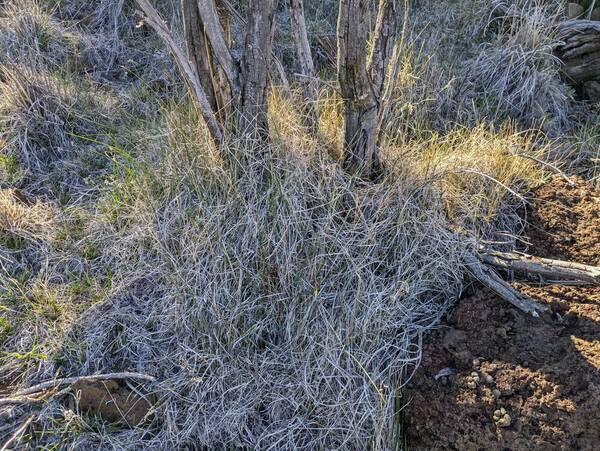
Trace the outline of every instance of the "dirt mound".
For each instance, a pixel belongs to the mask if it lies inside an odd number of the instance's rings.
[[[424,351],[423,362],[409,390],[408,430],[413,449],[597,449],[600,442],[600,302],[600,287],[514,285],[541,303],[550,306],[558,319],[553,322],[538,320],[526,316],[487,290],[481,290],[461,300],[448,316],[443,326],[430,337]],[[594,265],[600,264],[600,192],[579,179],[574,186],[558,177],[538,189],[530,213],[530,252],[541,256],[573,260]]]

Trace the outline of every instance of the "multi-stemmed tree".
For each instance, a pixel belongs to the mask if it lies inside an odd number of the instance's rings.
[[[184,20],[187,56],[176,45],[164,23],[147,0],[136,0],[148,18],[147,22],[156,30],[171,49],[189,84],[215,143],[220,144],[227,132],[233,131],[237,136],[257,136],[263,143],[268,140],[267,94],[277,0],[248,0],[244,44],[241,58],[237,59],[230,48],[228,15],[234,7],[226,0],[180,0]],[[380,127],[386,108],[385,100],[393,52],[397,37],[400,17],[396,0],[378,0],[375,27],[372,31],[369,26],[373,0],[340,0],[337,30],[338,47],[337,66],[339,85],[344,107],[343,167],[350,173],[368,179],[376,178],[380,171],[379,144]],[[308,107],[303,110],[313,131],[317,120],[313,103],[316,97],[315,70],[305,20],[302,0],[288,0],[288,7],[297,54],[297,62],[305,103]]]

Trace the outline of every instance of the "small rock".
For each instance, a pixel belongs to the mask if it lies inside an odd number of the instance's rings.
[[[596,7],[592,12],[591,16],[591,20],[598,21],[600,21],[600,7]]]
[[[501,395],[501,394],[500,390],[496,389],[494,389],[493,391],[492,389],[492,394],[494,398],[499,399]]]
[[[577,18],[582,14],[584,13],[585,9],[584,7],[576,3],[568,3],[567,8],[567,15],[569,19],[573,19]]]
[[[510,415],[506,414],[504,414],[500,419],[496,421],[497,426],[501,427],[502,428],[506,428],[510,426],[512,422]]]
[[[471,372],[471,376],[473,377],[477,377],[479,376],[477,372],[473,371],[475,372]]]
[[[480,359],[477,358],[472,361],[472,364],[474,368],[475,368],[479,367],[481,362],[480,363]]]
[[[504,327],[498,327],[496,330],[496,334],[500,337],[504,339],[506,339],[508,338],[507,331]]]
[[[446,367],[442,369],[434,376],[435,381],[441,378],[443,378],[450,375],[454,373],[455,372],[451,369],[453,368]]]
[[[491,375],[487,374],[485,376],[485,382],[488,384],[492,384],[494,381],[493,377]]]
[[[475,389],[477,386],[476,382],[475,382],[471,380],[467,382],[467,387],[471,389]]]

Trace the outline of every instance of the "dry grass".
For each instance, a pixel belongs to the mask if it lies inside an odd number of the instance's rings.
[[[246,157],[253,152],[231,141],[226,165],[211,145],[195,109],[183,98],[166,52],[134,25],[130,2],[64,0],[57,9],[8,1],[0,26],[3,55],[17,55],[19,64],[4,65],[0,83],[0,184],[0,386],[11,391],[57,376],[131,370],[155,375],[158,381],[143,388],[159,397],[148,423],[133,428],[115,427],[71,409],[62,397],[41,405],[1,406],[0,443],[32,414],[34,426],[18,445],[23,448],[128,449],[176,449],[185,447],[279,449],[392,449],[397,446],[401,389],[420,360],[422,341],[465,286],[462,256],[469,239],[507,239],[521,230],[522,193],[543,179],[546,168],[536,162],[551,154],[579,167],[597,157],[593,121],[567,147],[556,146],[537,131],[521,132],[533,124],[549,125],[557,132],[570,127],[572,102],[568,89],[559,82],[546,31],[556,15],[556,4],[510,2],[531,15],[527,22],[509,16],[490,25],[490,2],[423,2],[413,13],[383,150],[387,176],[377,185],[364,185],[342,173],[337,162],[341,133],[340,97],[324,86],[318,99],[319,137],[307,135],[294,100],[273,89],[269,115],[273,139],[267,169]],[[68,64],[64,71],[53,70],[58,61],[76,61],[94,31],[103,43],[102,59]],[[68,46],[67,59],[53,59],[52,45]],[[178,17],[166,2],[162,12],[174,24]],[[22,201],[8,188],[19,187],[31,201]],[[327,31],[327,16],[310,26]],[[39,36],[50,36],[51,46],[40,46]],[[309,15],[318,15],[319,6],[308,5]],[[92,65],[91,73],[77,72]]]

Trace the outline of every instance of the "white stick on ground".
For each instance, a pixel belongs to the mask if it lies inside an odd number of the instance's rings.
[[[32,394],[38,393],[47,389],[59,387],[65,385],[69,385],[79,381],[115,380],[122,379],[136,379],[151,382],[157,381],[155,377],[143,374],[131,372],[123,372],[121,373],[112,373],[96,375],[71,377],[47,381],[15,393],[12,398],[0,399],[0,406],[5,401],[9,399],[17,400]]]

